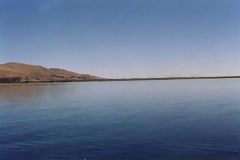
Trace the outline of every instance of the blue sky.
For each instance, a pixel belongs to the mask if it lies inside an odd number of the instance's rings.
[[[90,73],[100,76],[117,78],[126,77],[148,77],[181,76],[222,75],[240,75],[240,0],[0,0],[0,63],[4,63],[10,61],[42,65],[48,67],[58,67],[63,68],[81,73]]]

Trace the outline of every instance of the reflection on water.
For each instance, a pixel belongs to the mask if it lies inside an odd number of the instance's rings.
[[[0,100],[5,101],[11,102],[28,101],[29,99],[47,94],[48,94],[50,88],[53,86],[55,91],[58,90],[58,92],[61,92],[61,89],[64,89],[64,87],[57,87],[62,84],[58,83],[54,83],[52,84],[46,83],[47,84],[42,83],[44,84],[12,84],[8,85],[4,84],[0,85]]]
[[[202,159],[217,160],[240,159],[240,86],[239,79],[233,80],[191,80],[167,81],[110,82],[64,83],[0,85],[0,159],[104,159],[137,159],[154,159],[175,160]]]

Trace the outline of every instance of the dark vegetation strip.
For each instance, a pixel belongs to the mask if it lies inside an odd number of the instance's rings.
[[[43,83],[60,82],[80,82],[103,81],[135,81],[152,80],[182,80],[199,79],[223,79],[236,78],[240,78],[240,76],[212,76],[208,77],[172,77],[154,78],[130,78],[112,79],[92,79],[74,80],[56,80],[50,81],[52,80],[46,81],[40,81],[42,80],[36,81],[21,81],[21,78],[17,77],[7,78],[0,78],[0,83]]]

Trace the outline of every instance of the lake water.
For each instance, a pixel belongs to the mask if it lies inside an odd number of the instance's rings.
[[[98,82],[68,83],[34,84],[24,84],[0,85],[0,160],[49,160],[53,159],[74,160],[193,160],[240,160],[240,79],[223,79],[221,80],[188,80],[154,81]]]

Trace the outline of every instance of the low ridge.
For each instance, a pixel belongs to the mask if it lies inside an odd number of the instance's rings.
[[[80,81],[84,81],[99,80],[103,79],[103,78],[87,74],[80,74],[72,72],[62,69],[54,68],[50,68],[50,69],[40,66],[33,65],[20,63],[16,63],[8,62],[10,63],[0,64],[0,83],[5,83],[20,82],[24,83],[29,82],[63,82]]]

